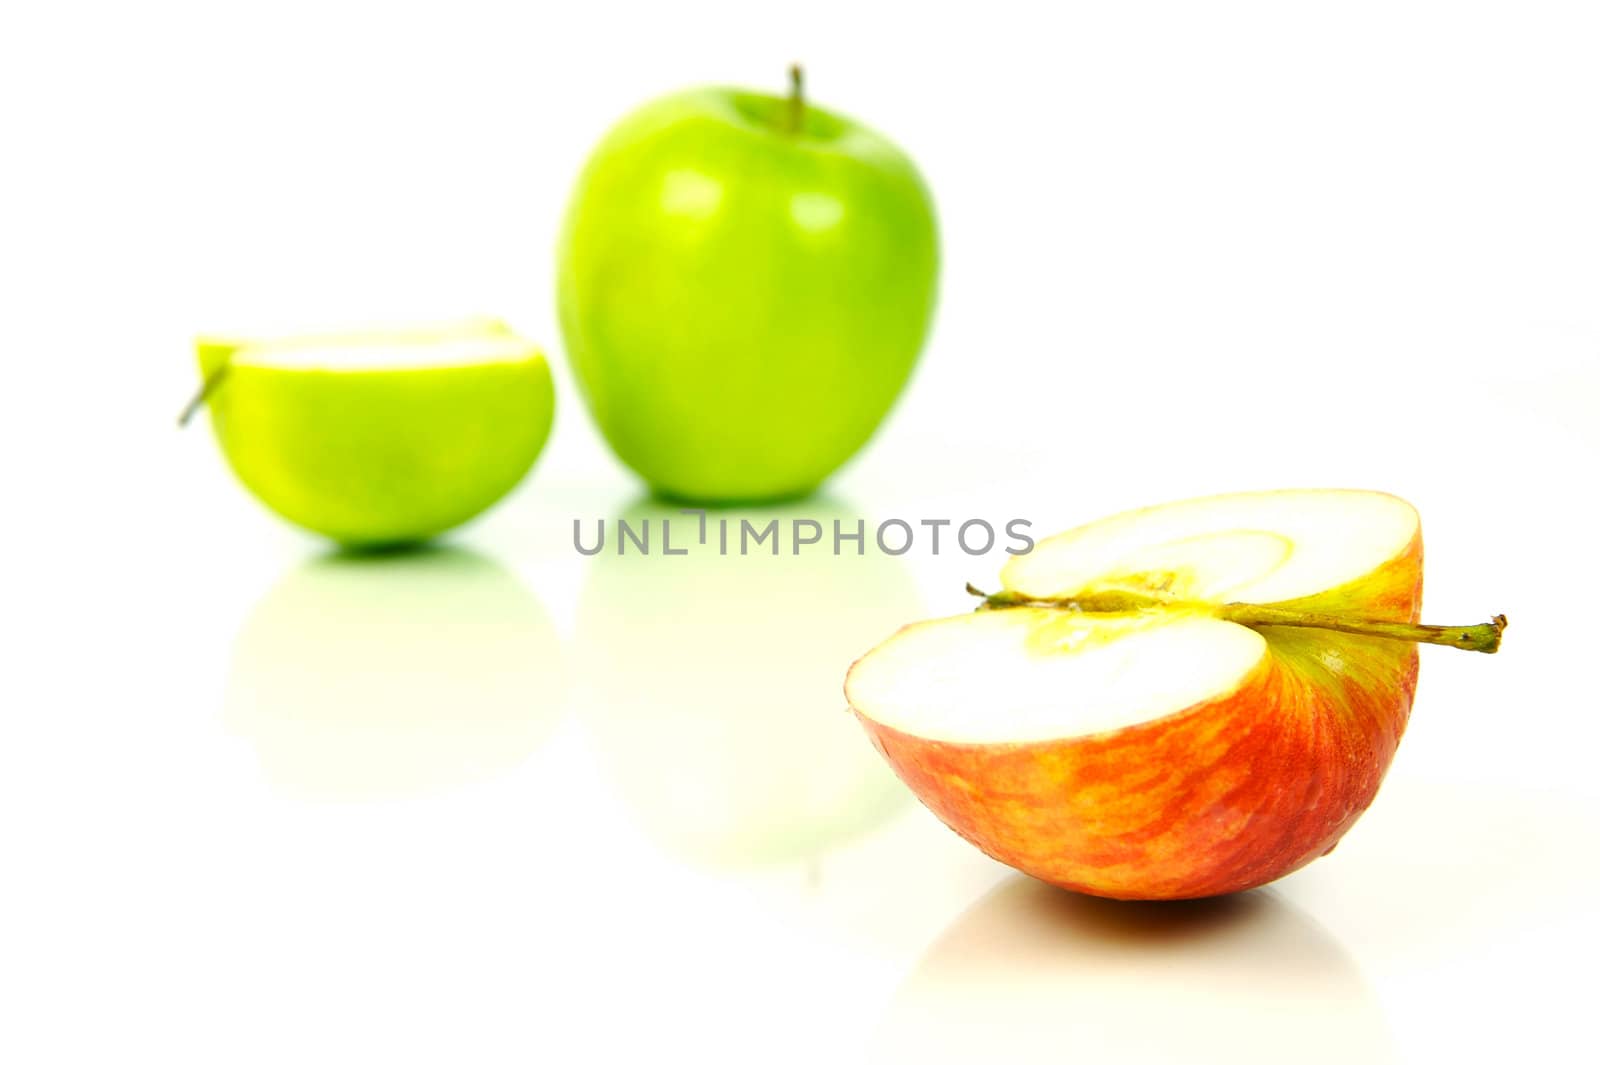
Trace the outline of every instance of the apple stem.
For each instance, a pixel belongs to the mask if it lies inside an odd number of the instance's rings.
[[[1500,645],[1502,634],[1508,623],[1505,615],[1496,615],[1487,623],[1469,626],[1440,626],[1312,613],[1244,603],[1231,603],[1216,610],[1219,618],[1252,627],[1275,626],[1315,628],[1376,637],[1445,646],[1491,654],[1496,653]]]
[[[967,592],[984,600],[979,611],[1020,607],[1041,607],[1087,613],[1116,613],[1155,608],[1196,610],[1251,628],[1272,627],[1314,628],[1388,639],[1445,646],[1491,654],[1498,650],[1503,632],[1508,623],[1505,615],[1496,615],[1487,623],[1470,626],[1435,626],[1388,620],[1319,613],[1245,603],[1212,604],[1186,603],[1127,592],[1103,592],[1081,597],[1035,598],[1008,589],[988,595],[969,583]]]
[[[205,378],[200,387],[184,407],[177,419],[177,423],[180,428],[185,427],[199,410],[215,392],[228,372],[229,364],[225,362],[218,366]]]
[[[793,135],[798,135],[804,127],[805,102],[804,97],[804,74],[802,66],[798,63],[794,63],[789,66],[789,89],[787,119],[787,132]]]

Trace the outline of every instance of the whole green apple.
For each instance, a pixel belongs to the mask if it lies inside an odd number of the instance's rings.
[[[939,242],[931,193],[909,158],[881,134],[801,100],[797,71],[790,99],[731,89],[697,89],[662,98],[634,112],[611,131],[587,162],[569,206],[559,252],[559,309],[566,346],[585,400],[614,452],[660,495],[687,500],[724,503],[792,498],[813,490],[867,441],[904,387],[928,332],[936,300]]]
[[[435,328],[259,340],[207,338],[197,343],[203,393],[220,446],[234,472],[256,497],[285,519],[348,546],[369,548],[422,541],[471,519],[508,493],[528,471],[550,433],[555,395],[544,355],[495,320],[473,320]]]

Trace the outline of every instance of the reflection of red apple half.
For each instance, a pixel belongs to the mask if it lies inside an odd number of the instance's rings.
[[[965,911],[934,941],[889,1004],[875,1037],[872,1060],[932,1064],[1039,1060],[1041,1047],[1052,1048],[1050,1060],[1111,1062],[1117,1065],[1335,1065],[1378,1065],[1396,1060],[1381,1003],[1354,960],[1331,933],[1272,890],[1178,903],[1118,903],[1053,890],[1039,881],[1009,878]]]
[[[1417,641],[1495,650],[1505,619],[1466,628],[1419,626],[1422,546],[1418,516],[1406,502],[1384,494],[1347,491],[1288,491],[1222,496],[1131,512],[1049,538],[1005,567],[1000,590],[977,613],[907,626],[854,665],[845,684],[850,704],[896,772],[942,820],[989,855],[1042,879],[1083,892],[1119,898],[1186,898],[1244,890],[1273,880],[1330,851],[1373,798],[1404,730],[1417,678]]]

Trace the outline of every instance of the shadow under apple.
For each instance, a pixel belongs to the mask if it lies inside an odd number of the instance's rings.
[[[899,559],[876,552],[869,523],[864,556],[849,542],[841,555],[833,555],[833,520],[852,532],[861,516],[834,501],[816,498],[796,504],[709,512],[703,546],[700,519],[672,503],[641,498],[620,515],[635,532],[649,522],[651,554],[641,554],[631,540],[619,555],[616,523],[608,520],[605,548],[591,560],[579,610],[577,643],[582,676],[581,715],[599,759],[648,834],[671,852],[711,867],[749,867],[813,861],[826,851],[878,827],[911,801],[846,708],[841,685],[850,662],[922,610],[914,582]],[[740,555],[739,536],[744,518],[759,529],[777,519],[781,540],[775,556],[768,541]],[[824,541],[792,552],[793,520],[817,520],[824,531]],[[670,522],[671,547],[685,555],[662,554],[661,522]],[[728,554],[721,553],[719,521],[729,522]],[[593,547],[595,523],[587,522],[583,542]]]
[[[455,546],[396,553],[333,553],[315,559],[288,573],[259,603],[237,636],[227,690],[226,720],[232,730],[252,741],[267,777],[286,791],[312,799],[359,799],[406,796],[445,789],[504,771],[526,758],[552,731],[562,710],[566,683],[558,637],[537,600],[508,570],[482,556]]]
[[[964,1062],[1048,1059],[1111,1061],[1120,1063],[1377,1062],[1392,1060],[1391,1038],[1381,1009],[1356,964],[1328,932],[1269,889],[1186,902],[1120,902],[1069,893],[1027,877],[1008,879],[960,916],[926,954],[891,1003],[873,1046],[872,1061]]]

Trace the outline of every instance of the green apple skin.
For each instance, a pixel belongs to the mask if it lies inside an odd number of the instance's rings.
[[[611,448],[660,495],[676,499],[720,503],[776,500],[810,493],[868,440],[906,384],[930,327],[936,301],[939,252],[934,206],[927,187],[909,158],[883,136],[809,104],[799,133],[786,129],[787,100],[734,90],[699,89],[670,96],[644,106],[615,127],[591,156],[568,207],[559,253],[559,310],[566,347],[584,398]]]
[[[522,361],[434,367],[333,371],[232,364],[208,402],[214,431],[232,470],[259,500],[286,520],[353,549],[376,549],[424,541],[473,518],[509,492],[527,473],[548,437],[553,419],[554,393],[548,362],[538,355]],[[202,340],[198,347],[202,374],[209,376],[240,345]]]

